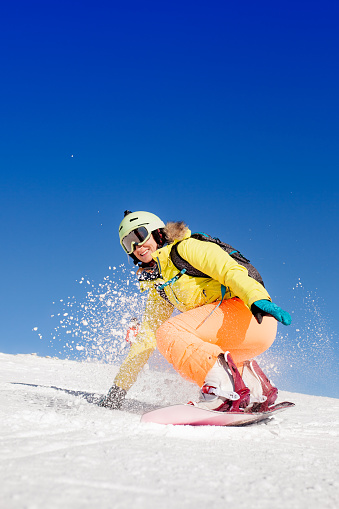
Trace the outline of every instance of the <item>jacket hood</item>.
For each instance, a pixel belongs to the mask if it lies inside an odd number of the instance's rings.
[[[182,221],[177,221],[179,222],[168,222],[165,226],[164,230],[168,243],[170,244],[176,241],[180,241],[190,236],[190,231],[186,224]]]

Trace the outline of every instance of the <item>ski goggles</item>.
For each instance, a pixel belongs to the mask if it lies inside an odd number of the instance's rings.
[[[131,254],[133,252],[135,245],[142,245],[150,238],[151,234],[146,228],[142,226],[135,229],[129,233],[121,240],[121,244],[123,248],[127,254]]]

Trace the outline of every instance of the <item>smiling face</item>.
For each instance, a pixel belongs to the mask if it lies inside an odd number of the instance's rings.
[[[157,244],[152,234],[149,239],[143,244],[141,246],[137,245],[136,245],[133,253],[136,257],[136,258],[144,263],[148,263],[153,260],[152,259],[152,253],[154,253],[157,249]]]

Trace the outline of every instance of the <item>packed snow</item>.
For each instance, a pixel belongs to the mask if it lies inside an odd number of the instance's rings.
[[[339,400],[280,391],[279,400],[292,400],[297,406],[279,414],[267,422],[244,427],[202,427],[162,425],[139,423],[142,413],[160,406],[188,401],[196,396],[197,388],[172,372],[144,370],[129,393],[122,410],[114,411],[98,407],[95,403],[111,384],[118,367],[96,362],[80,362],[27,355],[0,354],[1,458],[0,508],[6,508],[128,508],[138,509],[159,508],[246,508],[333,509],[339,507]]]

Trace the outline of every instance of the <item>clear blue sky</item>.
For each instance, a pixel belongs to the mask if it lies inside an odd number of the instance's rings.
[[[337,291],[338,283],[338,28],[339,5],[333,1],[216,1],[208,3],[200,1],[37,1],[4,3],[0,14],[1,122],[0,126],[1,204],[1,290],[0,351],[8,353],[38,352],[51,355],[49,339],[54,302],[75,294],[76,281],[86,275],[99,285],[112,267],[128,262],[118,243],[117,228],[125,209],[153,211],[165,220],[184,219],[193,231],[206,231],[238,247],[260,270],[274,301],[294,314],[291,328],[279,327],[280,341],[276,345],[289,369],[285,388],[336,396],[338,353]],[[330,380],[316,378],[314,387],[309,386],[320,365]],[[298,361],[303,365],[299,383],[292,383]],[[32,329],[38,325],[42,340]]]

